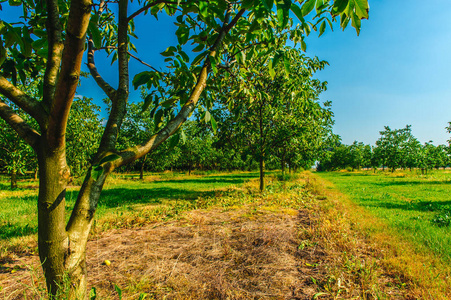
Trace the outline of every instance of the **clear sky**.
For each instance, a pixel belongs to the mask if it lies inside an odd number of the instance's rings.
[[[315,33],[307,38],[307,54],[328,61],[331,65],[316,75],[319,79],[328,81],[328,91],[322,94],[321,100],[332,100],[335,120],[334,132],[340,135],[344,143],[349,144],[355,140],[370,144],[374,144],[384,126],[389,126],[393,129],[403,128],[407,124],[412,125],[413,134],[423,143],[430,140],[437,144],[444,144],[451,136],[444,129],[451,117],[451,0],[370,0],[370,17],[368,21],[362,21],[362,29],[359,37],[350,25],[343,33],[336,25],[334,32],[328,31],[319,39]],[[154,18],[148,15],[136,18],[136,32],[140,39],[134,41],[140,58],[158,68],[163,66],[163,58],[158,54],[170,46],[176,44],[175,29],[170,18],[160,13],[160,22],[152,24],[144,23]],[[77,93],[100,100],[106,96],[91,79],[84,79]],[[99,70],[108,82],[115,86],[117,81],[116,69],[103,62],[102,53],[96,53],[96,60]],[[131,60],[131,74],[149,69],[143,65]],[[16,14],[8,10],[4,5],[0,17],[7,20]],[[135,92],[130,95],[132,101],[139,100],[139,93]],[[85,65],[82,70],[88,71]]]
[[[332,101],[335,120],[334,132],[342,137],[343,142],[348,144],[356,140],[373,145],[384,126],[389,126],[393,129],[403,128],[407,124],[412,125],[412,133],[423,143],[431,140],[436,144],[445,144],[451,135],[444,129],[451,118],[451,2],[447,0],[433,0],[429,1],[419,0],[370,0],[370,17],[368,21],[362,21],[362,29],[359,37],[351,26],[343,32],[337,28],[333,33],[329,31],[319,38],[315,36],[308,37],[307,54],[328,61],[331,65],[317,75],[319,79],[328,81],[328,91],[322,94],[321,99]]]

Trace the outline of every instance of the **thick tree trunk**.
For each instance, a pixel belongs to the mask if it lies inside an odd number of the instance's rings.
[[[61,293],[61,288],[64,287],[65,278],[67,271],[65,264],[66,256],[69,249],[68,236],[65,229],[65,203],[66,185],[70,175],[66,162],[64,151],[49,151],[43,145],[38,156],[40,173],[39,184],[38,209],[38,234],[39,254],[47,284],[48,293],[56,297]]]
[[[39,180],[38,213],[38,234],[39,254],[44,273],[49,294],[55,299],[85,299],[87,287],[86,256],[86,246],[93,219],[96,204],[98,200],[106,175],[101,176],[102,180],[97,183],[90,176],[90,169],[81,188],[70,220],[66,227],[65,214],[65,201],[66,187],[70,179],[70,172],[67,164],[64,150],[56,151],[50,151],[43,146],[38,154],[40,175]]]
[[[17,173],[15,169],[11,171],[10,177],[11,189],[16,189],[17,187]]]

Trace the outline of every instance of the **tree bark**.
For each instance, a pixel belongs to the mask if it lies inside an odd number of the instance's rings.
[[[142,158],[140,168],[140,180],[143,180],[144,176],[143,177],[144,170],[144,166],[146,161],[147,155],[146,155]]]
[[[11,176],[10,178],[11,188],[12,190],[17,188],[17,173],[15,169],[13,171],[12,169],[10,176]]]
[[[263,191],[265,187],[264,182],[264,169],[265,165],[263,156],[260,156],[259,166],[260,174],[260,191]]]
[[[64,148],[56,151],[51,151],[47,147],[46,142],[41,142],[41,148],[38,154],[39,168],[41,173],[39,180],[38,211],[38,236],[39,254],[47,284],[48,292],[53,296],[57,297],[60,288],[64,286],[64,277],[67,271],[65,266],[66,254],[69,251],[68,238],[65,228],[65,201],[66,187],[70,174],[66,164]]]

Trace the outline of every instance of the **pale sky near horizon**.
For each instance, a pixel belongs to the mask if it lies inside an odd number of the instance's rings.
[[[429,1],[413,0],[370,0],[370,19],[362,21],[360,37],[350,25],[344,32],[336,26],[333,33],[329,30],[319,38],[314,32],[307,39],[307,55],[316,56],[331,63],[324,70],[317,74],[317,78],[328,82],[328,90],[321,95],[321,100],[331,100],[335,119],[334,132],[342,137],[343,143],[350,144],[355,140],[373,145],[386,125],[394,129],[404,128],[407,124],[412,125],[412,133],[423,143],[431,140],[436,144],[445,144],[451,136],[445,129],[447,122],[451,120],[451,54],[451,0],[433,0]],[[150,25],[142,26],[149,16],[136,18],[137,35],[141,38],[135,41],[139,57],[156,67],[162,66],[162,57],[158,54],[176,43],[173,20],[161,14],[156,32]],[[77,93],[99,100],[105,97],[103,93],[91,79],[84,79]],[[116,69],[109,67],[109,63],[101,63],[103,57],[98,53],[96,59],[100,73],[114,86],[116,79]],[[0,19],[8,20],[15,14],[4,5],[0,15]],[[131,60],[131,73],[147,70],[145,66]],[[139,100],[139,93],[134,92],[130,95],[131,100]],[[87,71],[86,65],[82,70]]]

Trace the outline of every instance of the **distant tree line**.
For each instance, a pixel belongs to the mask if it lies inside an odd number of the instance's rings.
[[[424,173],[432,169],[444,168],[450,165],[451,161],[450,156],[451,153],[449,145],[433,145],[431,141],[421,144],[412,134],[410,124],[401,129],[395,129],[385,126],[383,131],[380,131],[380,137],[376,142],[375,146],[367,145],[356,141],[350,145],[342,144],[337,136],[323,153],[316,168],[320,171],[324,171],[344,169],[354,170],[363,168],[375,170],[379,168],[393,171],[397,169],[419,169]],[[451,130],[448,126],[447,131]]]

